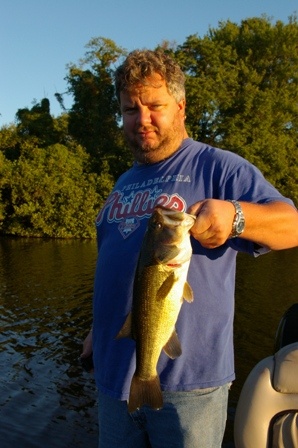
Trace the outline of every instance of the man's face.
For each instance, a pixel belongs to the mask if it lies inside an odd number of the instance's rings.
[[[132,91],[125,91],[120,93],[121,113],[122,111],[124,133],[127,140],[137,161],[141,163],[156,163],[168,157],[178,149],[183,139],[187,136],[184,125],[185,113],[185,100],[182,100],[178,103],[168,91],[165,82],[158,73],[147,78],[147,85],[136,85]]]

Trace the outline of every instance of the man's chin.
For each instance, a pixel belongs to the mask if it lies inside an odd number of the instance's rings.
[[[159,149],[159,145],[152,142],[137,142],[135,141],[130,144],[131,149],[135,152],[140,153],[145,153],[143,154],[154,152]]]

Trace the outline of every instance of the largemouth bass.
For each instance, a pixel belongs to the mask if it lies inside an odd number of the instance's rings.
[[[157,368],[157,364],[162,350],[173,360],[182,353],[181,346],[175,329],[175,325],[184,299],[189,302],[193,302],[193,292],[186,280],[192,251],[189,231],[195,221],[195,217],[186,213],[157,206],[149,220],[147,229],[145,233],[137,265],[134,281],[132,310],[116,338],[131,337],[136,341],[136,369],[131,383],[128,409],[131,413],[145,404],[155,409],[160,409],[163,405],[163,400]]]

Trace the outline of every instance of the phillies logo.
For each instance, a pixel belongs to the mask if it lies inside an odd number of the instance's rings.
[[[155,187],[152,189],[148,189],[143,191],[131,192],[127,197],[121,191],[115,191],[111,193],[99,214],[98,215],[96,221],[97,227],[103,220],[105,216],[108,223],[119,222],[118,228],[124,238],[126,238],[139,227],[141,219],[150,217],[155,207],[159,205],[179,211],[184,211],[186,208],[186,204],[182,197],[176,193],[170,195],[162,192],[163,191]]]
[[[140,223],[140,221],[134,217],[130,217],[132,218],[127,218],[120,223],[118,227],[118,228],[124,239],[125,239],[139,227]]]

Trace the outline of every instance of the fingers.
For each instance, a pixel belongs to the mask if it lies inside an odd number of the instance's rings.
[[[207,199],[193,204],[188,208],[188,212],[197,216],[196,222],[191,229],[190,232],[194,238],[198,240],[202,246],[210,249],[218,247],[225,243],[231,231],[234,214],[234,208],[232,204],[226,201],[221,200]]]
[[[187,213],[197,216],[199,214],[200,210],[202,207],[205,201],[203,200],[204,201],[199,201],[193,204],[187,209]]]

